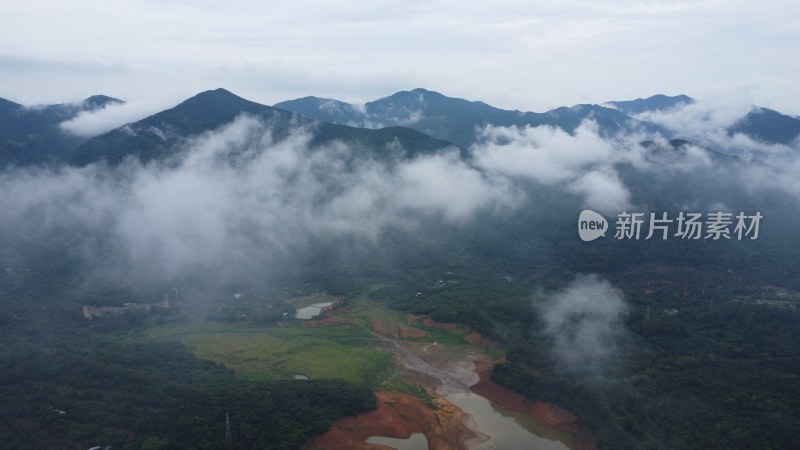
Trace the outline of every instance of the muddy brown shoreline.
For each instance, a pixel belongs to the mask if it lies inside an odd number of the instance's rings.
[[[312,450],[385,450],[391,448],[382,445],[366,443],[367,439],[372,436],[383,436],[401,439],[406,439],[415,433],[425,434],[430,450],[468,450],[468,443],[481,438],[466,425],[468,415],[451,403],[438,397],[433,401],[439,406],[439,410],[431,409],[418,398],[404,393],[382,391],[377,393],[378,408],[368,413],[337,420],[328,432],[313,439],[307,449]]]
[[[476,370],[481,380],[470,387],[471,391],[482,396],[498,406],[508,410],[524,413],[539,422],[547,425],[555,429],[569,433],[574,438],[576,450],[597,450],[596,439],[589,429],[574,415],[566,410],[548,402],[529,400],[522,395],[507,388],[491,380],[489,376],[494,365],[502,361],[475,360]]]
[[[596,440],[590,430],[581,423],[579,419],[568,411],[555,405],[540,401],[533,401],[490,380],[489,376],[494,365],[505,360],[485,359],[485,355],[471,355],[466,359],[435,361],[418,349],[409,348],[380,327],[373,326],[372,333],[380,344],[394,351],[398,365],[405,368],[413,381],[422,386],[433,396],[434,409],[419,398],[409,394],[387,390],[376,392],[378,406],[376,410],[356,416],[338,419],[328,432],[316,437],[306,446],[306,450],[386,450],[392,447],[365,442],[371,436],[382,436],[407,440],[412,434],[421,433],[425,436],[430,450],[469,450],[491,438],[478,430],[472,416],[444,398],[452,392],[472,392],[485,398],[499,407],[524,414],[543,424],[573,437],[575,450],[597,450]],[[426,326],[444,327],[451,324],[438,324],[427,318]],[[482,341],[484,337],[472,332],[470,341]]]
[[[405,440],[415,433],[422,433],[426,437],[430,450],[467,450],[487,440],[488,436],[475,429],[475,424],[469,415],[444,398],[444,392],[439,391],[433,401],[439,409],[432,409],[420,399],[408,394],[389,391],[377,392],[378,409],[371,412],[338,420],[327,433],[316,437],[306,448],[310,450],[385,450],[391,447],[365,442],[370,436],[383,436]],[[502,408],[522,413],[556,430],[568,433],[573,437],[576,450],[597,450],[596,440],[590,430],[583,425],[578,418],[565,409],[546,402],[528,400],[523,396],[490,380],[489,375],[493,366],[502,360],[477,359],[473,362],[478,381],[470,386],[470,390]],[[439,380],[421,373],[421,384],[434,393]]]

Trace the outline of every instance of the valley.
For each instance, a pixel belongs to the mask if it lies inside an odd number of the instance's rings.
[[[401,91],[363,106],[310,97],[269,107],[218,88],[202,92],[168,109],[95,135],[67,138],[61,124],[123,105],[112,99],[35,108],[0,101],[6,127],[0,157],[0,349],[1,441],[13,448],[163,448],[376,449],[387,446],[482,450],[492,448],[624,449],[793,448],[800,425],[800,387],[797,293],[800,289],[796,207],[796,141],[799,119],[751,105],[730,112],[732,123],[704,122],[702,133],[687,125],[694,116],[714,117],[714,107],[683,95],[557,108],[541,113],[505,110],[423,89]],[[610,234],[585,243],[576,234],[576,221],[587,208],[610,222],[623,211],[677,216],[677,211],[742,212],[763,218],[757,239],[616,239]]]
[[[554,2],[150,1],[3,2],[0,60],[0,450],[799,450],[800,444],[800,68],[800,2],[790,0]]]
[[[506,409],[492,402],[505,400],[502,388],[487,380],[493,358],[502,357],[503,348],[462,325],[437,323],[425,317],[391,311],[360,294],[353,299],[313,320],[290,320],[274,326],[255,326],[251,324],[202,322],[149,327],[143,333],[146,340],[177,340],[185,344],[200,358],[224,364],[244,378],[259,380],[291,379],[297,374],[305,375],[310,379],[335,378],[370,387],[377,392],[378,409],[352,418],[346,418],[334,423],[332,429],[307,445],[307,449],[378,449],[371,443],[379,436],[397,439],[408,439],[417,433],[408,445],[421,449],[488,449],[500,445],[504,448],[533,448],[558,450],[595,448],[587,430],[575,427],[579,423],[574,416],[565,422],[553,421],[552,414],[533,414],[524,401]],[[300,306],[312,301],[335,300],[323,293],[292,301]],[[576,431],[584,443],[578,447],[575,435]],[[481,387],[478,393],[470,388],[479,382]],[[431,421],[440,424],[431,429]]]

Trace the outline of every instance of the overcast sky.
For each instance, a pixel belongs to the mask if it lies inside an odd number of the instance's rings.
[[[174,103],[203,90],[224,87],[248,99],[268,104],[311,94],[359,103],[420,86],[458,97],[483,101],[502,108],[541,111],[557,106],[638,98],[660,93],[672,95],[683,93],[698,98],[731,94],[749,96],[754,103],[800,115],[800,3],[795,0],[717,1],[466,1],[257,1],[157,0],[17,1],[0,0],[0,96],[26,104],[72,101],[100,93],[128,100]]]

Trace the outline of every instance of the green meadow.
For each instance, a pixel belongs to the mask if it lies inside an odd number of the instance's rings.
[[[347,324],[315,327],[292,326],[282,327],[261,327],[243,323],[198,322],[157,326],[147,330],[146,335],[151,339],[177,340],[185,344],[200,358],[224,364],[244,377],[258,380],[291,379],[294,374],[301,373],[313,379],[343,379],[363,386],[374,386],[381,382],[391,370],[393,357],[391,352],[380,349],[377,341],[363,328]]]
[[[189,347],[197,357],[223,364],[245,378],[256,380],[292,379],[295,374],[302,374],[314,379],[341,379],[372,388],[392,380],[396,375],[391,351],[369,332],[377,325],[384,331],[394,337],[399,327],[415,328],[426,332],[425,336],[404,339],[417,348],[437,341],[436,353],[453,356],[463,354],[467,347],[463,339],[470,331],[467,327],[460,326],[449,329],[427,327],[419,319],[408,325],[404,314],[389,309],[371,300],[364,294],[351,298],[347,305],[337,310],[334,323],[312,326],[296,321],[290,321],[282,326],[260,325],[244,322],[224,322],[212,321],[173,323],[149,327],[144,333],[148,340],[177,340]],[[298,307],[319,302],[332,301],[334,298],[322,293],[294,300]],[[498,349],[482,348],[488,354],[494,354]]]

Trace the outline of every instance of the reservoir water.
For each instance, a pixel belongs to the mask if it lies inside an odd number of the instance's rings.
[[[499,408],[482,396],[472,393],[455,393],[447,396],[447,400],[455,404],[466,413],[471,415],[478,431],[489,436],[489,440],[470,446],[471,450],[569,450],[574,447],[574,441],[568,433],[554,429],[524,414]],[[404,439],[393,438],[382,436],[373,436],[367,439],[367,443],[384,445],[399,450],[428,450],[428,441],[422,433],[414,433],[410,438]]]
[[[298,319],[304,320],[308,320],[313,318],[319,315],[322,309],[333,304],[333,302],[326,302],[322,303],[317,303],[297,310],[296,317]]]
[[[472,447],[473,450],[488,450],[493,449],[516,450],[570,450],[574,445],[572,437],[566,432],[554,429],[547,425],[537,421],[525,414],[507,410],[498,407],[482,396],[472,393],[452,393],[445,398],[455,404],[466,413],[471,414],[476,424],[477,430],[490,436],[489,440]]]
[[[428,445],[427,440],[422,433],[415,433],[406,439],[402,439],[379,436],[373,436],[367,439],[366,443],[384,445],[400,450],[428,450]]]
[[[449,393],[437,391],[449,401],[459,407],[463,412],[472,416],[473,429],[490,438],[484,442],[480,442],[470,446],[470,450],[570,450],[576,447],[574,439],[569,433],[555,429],[534,419],[526,414],[508,410],[495,405],[484,397],[468,391],[468,381],[457,373],[444,369],[434,367],[413,352],[399,341],[372,333],[380,340],[391,345],[401,358],[406,369],[425,374],[439,379]],[[393,439],[392,443],[379,443],[402,450],[410,449],[414,450],[427,448],[427,440],[423,443],[417,437],[417,441]],[[370,439],[392,439],[373,435]]]

